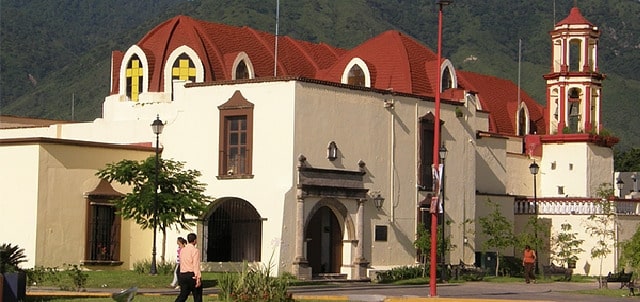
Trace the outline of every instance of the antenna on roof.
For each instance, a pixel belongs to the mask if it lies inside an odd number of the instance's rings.
[[[276,11],[276,20],[275,37],[274,56],[274,77],[277,76],[277,62],[278,48],[278,44],[279,24],[279,0],[277,0]]]
[[[71,116],[71,120],[74,121],[75,121],[75,93],[72,93]]]
[[[520,89],[521,83],[521,53],[522,41],[523,40],[519,39],[519,43],[518,62],[518,88],[517,97],[518,105],[517,110],[520,110],[521,100],[521,87]]]

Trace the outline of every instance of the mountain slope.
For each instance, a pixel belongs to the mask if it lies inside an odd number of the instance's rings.
[[[100,116],[101,104],[109,91],[111,50],[126,50],[158,23],[179,14],[205,20],[275,32],[275,1],[247,0],[188,1],[162,0],[124,1],[120,0],[52,1],[39,0],[27,1],[3,1],[1,6],[0,83],[0,113],[66,119],[89,120]],[[520,1],[487,0],[480,3],[459,0],[444,8],[443,53],[457,68],[493,75],[518,82],[518,42],[522,41],[521,87],[540,102],[544,103],[545,87],[542,75],[549,70],[550,42],[548,34],[554,23],[567,16],[572,5],[571,1],[555,1],[555,18],[553,4],[546,0]],[[350,48],[388,29],[402,30],[435,50],[437,35],[437,6],[417,0],[361,0],[339,1],[325,0],[287,1],[281,1],[279,34],[299,39]],[[602,30],[599,52],[601,71],[608,75],[603,87],[603,103],[604,127],[621,138],[620,149],[640,146],[640,128],[629,123],[640,111],[634,103],[640,93],[640,38],[637,34],[640,30],[640,2],[628,0],[584,0],[579,3],[583,15]]]

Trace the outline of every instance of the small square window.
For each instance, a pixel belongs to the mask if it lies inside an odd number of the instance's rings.
[[[381,241],[386,242],[387,240],[387,226],[385,225],[376,225],[375,228],[375,241]]]
[[[569,165],[569,170],[572,171],[573,169],[573,165],[571,162]]]
[[[565,186],[559,186],[557,187],[558,189],[558,194],[563,195],[565,194],[564,187]]]
[[[555,170],[556,168],[556,162],[555,161],[551,163],[551,170]]]

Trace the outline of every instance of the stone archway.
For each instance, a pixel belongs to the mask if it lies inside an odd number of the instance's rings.
[[[240,262],[244,261],[255,262],[261,261],[262,231],[262,219],[254,206],[245,200],[237,198],[225,198],[220,200],[215,206],[211,207],[204,219],[203,255],[206,262]]]

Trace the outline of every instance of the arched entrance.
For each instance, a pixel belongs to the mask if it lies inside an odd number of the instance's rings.
[[[206,249],[204,253],[207,262],[240,262],[245,261],[256,262],[261,261],[262,219],[254,207],[247,201],[237,198],[223,199],[218,205],[213,207],[205,218],[205,238],[203,244]]]
[[[340,224],[336,216],[328,206],[320,206],[313,215],[307,225],[305,237],[307,241],[307,258],[309,265],[312,269],[312,273],[317,276],[320,273],[339,273],[342,262],[342,240],[343,238]]]

